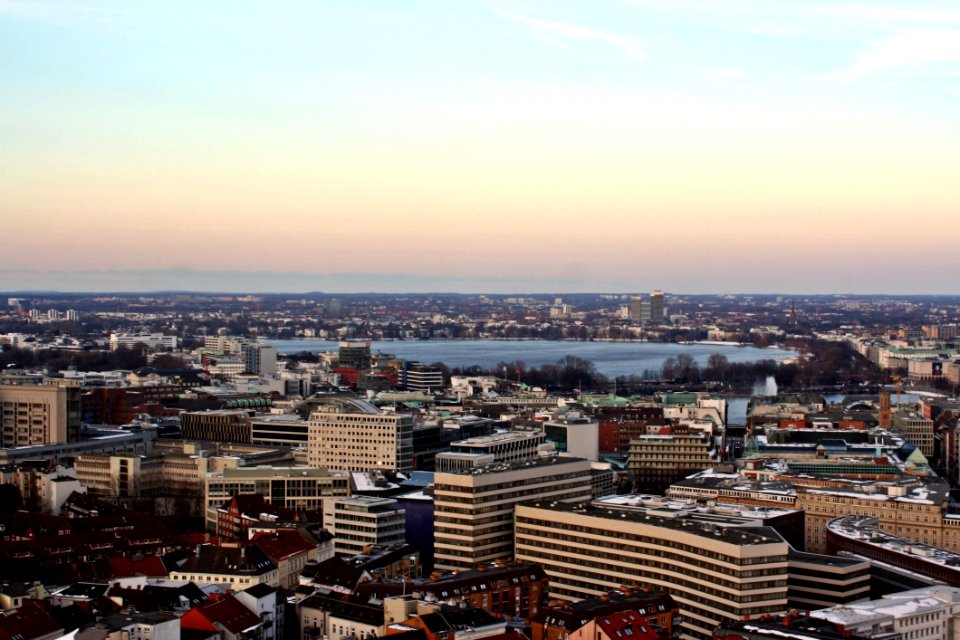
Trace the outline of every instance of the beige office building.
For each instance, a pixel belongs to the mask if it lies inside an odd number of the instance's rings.
[[[216,530],[218,508],[235,495],[258,493],[273,505],[288,509],[312,511],[323,508],[325,499],[348,496],[350,491],[349,476],[345,473],[331,473],[324,469],[304,467],[249,467],[245,468],[228,468],[217,474],[209,473],[205,480],[205,506],[208,528]]]
[[[39,380],[33,377],[5,376],[0,379],[0,415],[2,422],[0,433],[0,447],[7,448],[49,444],[60,444],[79,441],[81,414],[80,382],[76,381],[51,379]]]
[[[369,471],[374,469],[411,470],[413,457],[412,446],[413,421],[411,415],[383,412],[367,401],[351,398],[338,398],[335,403],[321,405],[312,413],[308,422],[307,458],[309,466],[335,471],[352,472]]]
[[[826,552],[827,524],[841,516],[852,515],[876,518],[879,527],[883,532],[923,544],[939,547],[954,552],[960,551],[960,518],[948,517],[949,487],[945,484],[918,484],[911,486],[895,483],[874,483],[856,487],[801,488],[797,494],[796,508],[805,511],[806,550],[818,553]]]
[[[456,472],[437,472],[434,478],[435,531],[435,565],[438,569],[453,570],[473,569],[474,565],[513,556],[513,518],[515,505],[540,500],[566,502],[583,502],[591,499],[591,462],[580,458],[552,457],[509,463],[499,463]]]
[[[893,426],[904,438],[916,446],[926,458],[934,457],[935,438],[934,421],[916,413],[896,413],[893,418]]]
[[[78,456],[74,464],[78,479],[90,494],[116,498],[153,498],[155,511],[161,515],[167,514],[201,516],[205,485],[204,481],[214,459],[198,456],[167,454],[141,455],[131,453],[111,454],[87,454]]]
[[[668,591],[680,607],[682,638],[712,638],[712,630],[720,623],[784,612],[787,608],[788,568],[788,545],[770,528],[723,527],[708,523],[580,505],[538,503],[534,505],[519,505],[516,510],[516,559],[542,565],[550,578],[551,597],[575,601],[601,596],[624,585]]]

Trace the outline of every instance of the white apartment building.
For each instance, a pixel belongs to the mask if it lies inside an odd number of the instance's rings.
[[[252,343],[243,346],[241,356],[247,372],[254,373],[263,376],[273,376],[277,371],[277,353],[275,349],[272,345],[259,343]]]
[[[250,342],[247,338],[219,334],[214,336],[204,336],[204,349],[217,354],[240,354],[244,346]]]
[[[137,344],[144,344],[149,350],[168,349],[173,350],[177,348],[178,344],[178,340],[177,336],[169,335],[158,333],[124,334],[112,333],[109,340],[109,350],[114,351],[123,348],[130,349],[134,348]]]
[[[599,421],[579,411],[554,412],[543,424],[543,429],[547,439],[556,444],[557,451],[595,461],[599,459]]]
[[[902,638],[906,640],[940,640],[957,637],[960,630],[960,589],[946,586],[935,586],[890,594],[878,600],[853,603],[810,612],[810,616],[827,620],[835,624],[843,632],[865,637]]]
[[[405,542],[405,512],[395,500],[362,496],[329,499],[324,506],[324,526],[334,535],[334,549],[336,554],[345,557],[351,557],[363,552],[365,548],[375,545],[401,544]]]

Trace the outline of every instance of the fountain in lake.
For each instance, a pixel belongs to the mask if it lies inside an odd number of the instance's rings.
[[[763,380],[758,379],[755,383],[753,387],[752,395],[759,396],[776,396],[778,392],[778,389],[774,375],[769,375]]]

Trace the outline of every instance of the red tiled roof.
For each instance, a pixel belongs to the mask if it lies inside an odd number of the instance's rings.
[[[139,576],[156,577],[166,577],[169,575],[161,560],[158,556],[146,556],[141,560],[136,562],[127,557],[112,557],[108,559],[112,573],[114,578]]]
[[[25,600],[20,609],[9,615],[0,615],[0,640],[30,640],[58,632],[63,634],[63,628],[52,616],[47,613],[39,602],[32,600]]]
[[[261,623],[260,618],[248,609],[231,595],[226,595],[221,599],[197,605],[180,620],[183,627],[190,628],[202,628],[206,629],[210,627],[196,625],[198,616],[212,627],[213,623],[218,623],[231,633],[236,634],[255,627]]]
[[[657,640],[658,636],[657,632],[652,629],[645,619],[636,612],[631,610],[627,610],[609,615],[596,620],[598,626],[613,640]]]
[[[253,537],[252,542],[258,545],[266,555],[276,562],[289,557],[308,552],[316,547],[305,540],[296,530],[278,530],[274,532],[260,532]]]

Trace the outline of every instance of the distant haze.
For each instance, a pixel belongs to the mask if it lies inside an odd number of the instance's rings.
[[[536,293],[625,293],[662,288],[673,294],[805,294],[950,295],[957,289],[938,291],[931,282],[877,281],[859,291],[844,290],[839,282],[827,280],[801,289],[788,289],[789,282],[759,283],[751,290],[745,281],[730,282],[711,277],[694,278],[683,280],[675,278],[653,281],[639,273],[635,279],[609,280],[570,280],[525,278],[439,277],[395,274],[306,274],[302,273],[195,271],[71,271],[67,272],[22,270],[0,271],[0,291],[12,292],[119,293],[181,292],[218,293],[401,293],[527,294]]]

